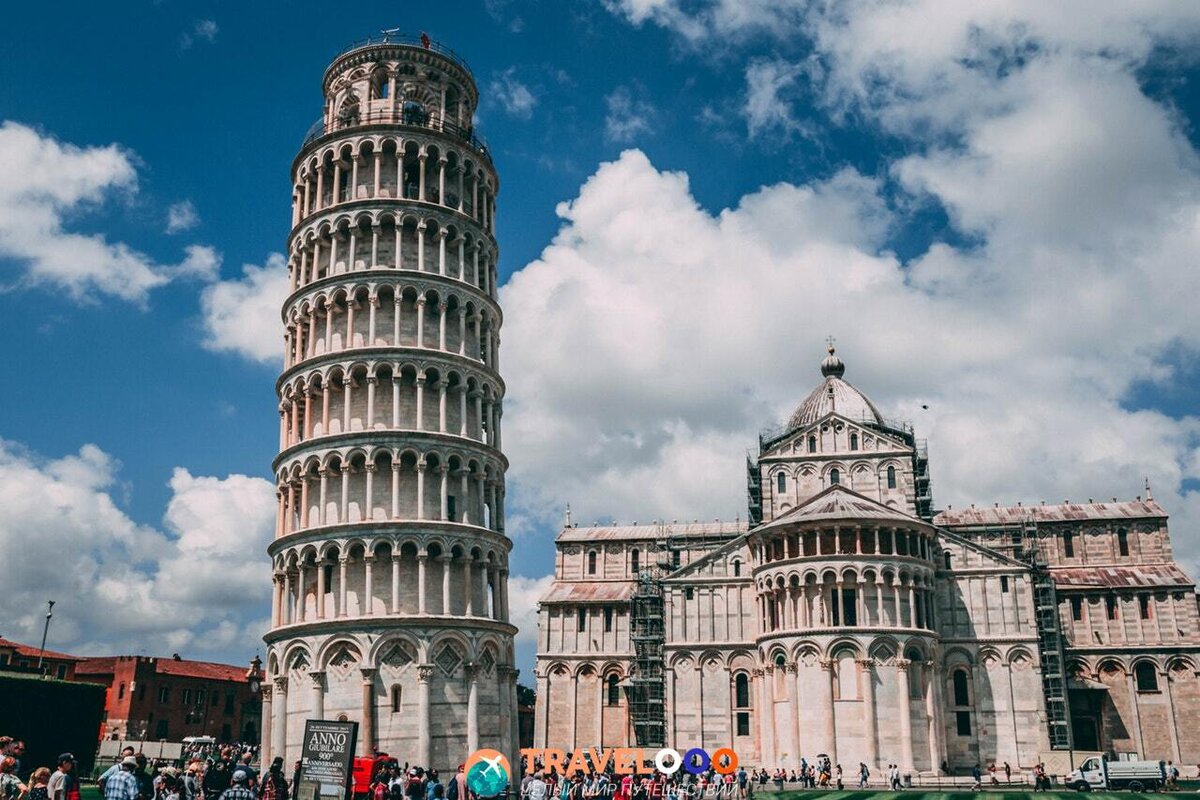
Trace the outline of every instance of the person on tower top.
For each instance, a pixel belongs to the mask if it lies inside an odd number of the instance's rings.
[[[420,41],[422,46],[426,49],[430,49],[431,45],[431,41],[429,36],[423,30],[420,34]]]

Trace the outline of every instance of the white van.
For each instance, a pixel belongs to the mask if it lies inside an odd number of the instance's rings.
[[[1156,790],[1165,783],[1166,776],[1164,761],[1109,761],[1104,758],[1096,756],[1087,759],[1075,770],[1068,774],[1065,782],[1067,786],[1081,791],[1127,789],[1135,791]]]

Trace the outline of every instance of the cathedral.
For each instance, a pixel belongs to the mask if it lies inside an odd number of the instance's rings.
[[[832,347],[820,367],[822,380],[779,429],[760,435],[757,457],[748,460],[748,521],[566,527],[556,539],[555,579],[539,605],[535,747],[733,747],[743,765],[792,768],[825,754],[853,775],[861,761],[875,770],[895,762],[904,773],[961,773],[979,764],[1008,762],[1015,770],[1042,762],[1058,770],[1087,753],[1200,762],[1200,731],[1185,724],[1200,708],[1200,632],[1195,585],[1172,556],[1166,513],[1149,495],[1122,501],[934,509],[926,446],[909,425],[887,419],[869,398],[844,379],[845,366]]]

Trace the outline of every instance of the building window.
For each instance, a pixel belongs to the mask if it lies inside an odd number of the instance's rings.
[[[620,701],[619,677],[614,674],[607,677],[607,705],[612,706],[618,706]]]
[[[66,679],[67,669],[66,665],[59,665],[56,670],[56,674],[59,679]]]
[[[962,669],[958,669],[953,674],[953,692],[954,704],[957,706],[969,706],[969,679],[966,671]]]
[[[168,702],[169,698],[169,686],[163,685],[159,687],[158,700],[160,703],[164,703]]]
[[[1109,595],[1105,597],[1106,612],[1108,620],[1117,620],[1117,605],[1114,596]]]
[[[690,601],[694,599],[694,588],[689,586],[685,588],[685,599]]]
[[[1082,599],[1079,597],[1071,597],[1070,602],[1072,618],[1074,621],[1078,621],[1082,620]]]
[[[224,709],[224,713],[228,715],[234,713],[234,711],[236,696],[235,692],[229,690],[226,694]]]
[[[897,488],[896,475],[896,470],[894,466],[889,466],[887,469],[887,489],[893,489]]]
[[[636,575],[640,570],[640,554],[638,549],[633,549],[630,555],[631,571]]]
[[[190,704],[192,698],[190,689],[184,689],[182,695],[182,703],[185,707]]]
[[[1068,531],[1063,534],[1064,556],[1067,558],[1074,558],[1074,541],[1073,543],[1074,536],[1073,532]]]
[[[1009,580],[1008,576],[1001,575],[1000,578],[1001,589],[1002,593],[1009,593]]]
[[[732,564],[734,577],[740,577],[741,571],[741,561],[734,561]]]
[[[857,433],[851,433],[849,438],[850,450],[859,450],[859,441]]]
[[[673,569],[678,569],[681,564],[681,551],[677,549],[672,551],[672,558],[671,560]]]
[[[120,683],[118,691],[118,700],[123,699],[125,695],[126,685],[125,683]]]
[[[604,607],[604,632],[611,632],[613,628],[613,607]]]
[[[324,573],[323,580],[327,592],[331,592],[333,585],[333,564],[325,564],[322,568]]]
[[[1149,595],[1142,594],[1138,596],[1139,610],[1141,619],[1146,620],[1151,619],[1152,615]]]
[[[840,471],[836,468],[832,468],[829,473],[829,481],[830,485],[838,485],[840,481]]]
[[[145,701],[146,689],[146,684],[144,683],[139,687],[138,694],[138,701]]]
[[[815,453],[817,450],[817,441],[815,436],[809,436],[807,441],[808,451],[810,453]]]
[[[1134,669],[1136,688],[1138,692],[1159,692],[1157,671],[1153,663],[1144,661],[1137,664]]]
[[[582,632],[586,630],[587,613],[586,609],[582,607],[577,609],[577,631]]]
[[[747,708],[750,706],[749,695],[749,685],[748,676],[744,673],[738,673],[735,678],[735,708]]]
[[[596,574],[597,566],[597,553],[594,551],[589,551],[587,558],[587,570],[589,575],[592,575]]]
[[[452,495],[447,495],[447,520],[453,522],[457,521],[456,510],[456,496]]]
[[[783,471],[777,474],[777,489],[778,493],[782,493],[786,492],[786,475]]]
[[[212,702],[212,706],[215,707],[219,704],[219,690],[215,689],[211,693]]]
[[[971,736],[971,730],[970,711],[958,711],[955,713],[956,719],[956,731],[958,736]]]
[[[952,569],[952,555],[949,551],[943,552],[944,560],[944,568],[948,570]]]
[[[736,715],[736,736],[750,736],[750,716],[748,712],[738,712]]]
[[[198,689],[196,695],[196,707],[198,708],[203,707],[206,698],[204,689]]]
[[[1128,536],[1125,529],[1119,529],[1117,533],[1119,556],[1129,556],[1129,551]]]
[[[392,713],[400,713],[402,709],[402,687],[399,685],[393,685],[391,688],[391,701]]]

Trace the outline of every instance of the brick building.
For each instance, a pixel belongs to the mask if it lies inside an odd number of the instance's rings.
[[[42,663],[42,670],[46,675],[62,680],[73,680],[76,663],[82,660],[76,656],[47,650],[43,652],[37,647],[23,644],[0,637],[0,671],[36,672],[40,656]]]
[[[171,658],[120,656],[81,658],[75,666],[74,680],[102,684],[108,687],[105,709],[104,736],[114,739],[145,739],[178,741],[188,736],[213,736],[219,741],[259,742],[261,728],[261,668],[257,657],[248,668],[183,659],[176,655]]]

